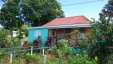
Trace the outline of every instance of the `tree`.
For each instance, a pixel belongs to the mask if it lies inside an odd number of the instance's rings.
[[[0,24],[6,29],[12,30],[17,29],[21,27],[23,23],[20,18],[15,17],[19,15],[19,10],[18,6],[19,0],[8,0],[2,7],[0,11]]]
[[[109,55],[113,53],[112,49],[113,43],[113,24],[112,26],[111,21],[109,17],[102,13],[101,12],[99,21],[95,21],[97,22],[91,24],[92,30],[93,40],[93,44],[90,50],[90,55],[88,55],[92,58],[94,58],[96,55],[98,58],[98,64],[107,64],[108,59],[106,59],[110,56]]]
[[[113,16],[113,0],[109,0],[107,4],[105,6],[102,11],[105,15],[109,16]]]
[[[25,24],[21,26],[20,29],[21,30],[17,30],[17,34],[18,34],[17,38],[21,39],[29,35],[28,34],[27,28],[30,26],[26,24]]]
[[[111,56],[113,52],[112,50],[113,44],[113,23],[112,25],[113,21],[112,19],[113,15],[113,0],[109,0],[108,3],[108,5],[107,3],[103,9],[102,8],[102,13],[100,13],[100,17],[99,21],[97,21],[91,24],[92,28],[93,42],[93,44],[90,50],[90,55],[88,55],[92,58],[94,58],[96,55],[98,58],[98,64],[111,64],[109,62],[111,61],[113,57]]]
[[[29,21],[30,22],[32,26],[39,26],[44,24],[54,19],[55,18],[64,17],[63,12],[61,9],[61,7],[59,3],[55,0],[26,0],[22,2],[22,6],[21,6],[22,8],[22,12],[21,12],[23,16],[25,22],[26,20],[28,22]]]
[[[59,3],[55,0],[6,0],[8,1],[2,0],[5,2],[0,11],[0,24],[5,28],[10,30],[14,30],[20,28],[24,23],[28,23],[32,25],[33,26],[39,26],[44,24],[50,21],[55,18],[62,17],[64,17],[63,12],[61,9],[61,7]]]
[[[8,1],[6,0],[0,0],[3,1],[5,3]]]

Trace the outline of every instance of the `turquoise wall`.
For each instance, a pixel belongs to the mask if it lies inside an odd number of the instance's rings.
[[[48,34],[48,29],[46,28],[32,28],[28,29],[28,42],[34,42],[32,41],[38,38],[38,35],[40,35],[42,40],[42,44],[43,46],[46,40],[47,40]]]

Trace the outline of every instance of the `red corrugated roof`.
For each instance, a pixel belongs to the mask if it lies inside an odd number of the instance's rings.
[[[88,19],[84,16],[72,16],[74,17],[69,17],[61,18],[57,18],[49,22],[42,26],[54,26],[61,25],[65,25],[78,24],[89,24],[89,23]]]

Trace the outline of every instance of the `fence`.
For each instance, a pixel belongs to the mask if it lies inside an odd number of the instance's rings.
[[[79,53],[80,51],[80,49],[78,49],[74,50],[76,52],[71,54],[70,53],[70,52],[72,52],[73,50],[75,48],[71,47],[67,47],[69,48],[70,50],[67,50],[67,49],[66,47],[64,50],[64,46],[63,46],[58,49],[56,48],[55,50],[53,46],[53,48],[45,47],[41,47],[31,46],[27,46],[29,47],[24,48],[26,47],[20,47],[6,48],[0,48],[0,51],[4,51],[2,52],[4,53],[0,54],[0,58],[2,58],[3,55],[3,59],[1,61],[0,59],[0,64],[9,64],[10,63],[17,64],[17,63],[19,64],[26,64],[26,63],[18,63],[18,62],[14,63],[15,61],[15,59],[17,59],[16,61],[19,61],[20,62],[22,58],[23,59],[25,60],[25,58],[26,53],[30,53],[32,55],[34,53],[36,53],[37,55],[38,60],[37,58],[38,63],[35,64],[47,64],[45,63],[50,64],[78,64],[74,62],[76,61],[72,59],[77,59],[75,60],[79,59],[77,58],[78,57],[82,55],[80,54]],[[79,54],[80,55],[78,56],[76,57],[76,54],[78,54]],[[9,62],[9,63],[4,63],[4,61],[5,59],[5,62]],[[69,53],[68,53],[65,51],[68,51]],[[49,54],[44,53],[46,52]],[[49,49],[48,51],[46,50]],[[80,57],[80,59],[81,58],[83,57]],[[24,57],[22,57],[23,55]],[[20,58],[18,59],[16,58]],[[72,50],[72,51],[70,51],[71,50]],[[38,51],[38,54],[37,53]],[[64,55],[65,54],[67,55]]]
[[[46,64],[46,60],[45,49],[49,49],[49,47],[41,47],[33,46],[29,46],[27,47],[19,47],[5,48],[0,48],[0,52],[1,50],[2,52],[0,55],[1,57],[4,56],[8,55],[10,57],[4,57],[5,60],[8,59],[6,60],[10,62],[8,63],[12,63],[13,59],[15,59],[20,53],[24,53],[24,54],[28,53],[28,52],[32,55],[34,52],[39,50],[40,52],[43,56],[43,64]],[[0,63],[3,64],[5,64],[2,59],[1,61],[0,59]]]

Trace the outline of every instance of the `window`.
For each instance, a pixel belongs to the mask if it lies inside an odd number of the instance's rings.
[[[85,28],[81,28],[79,29],[80,33],[81,34],[79,34],[77,39],[79,39],[80,40],[85,38]]]
[[[41,36],[41,30],[36,30],[34,33],[35,38],[36,37]]]
[[[80,40],[85,38],[85,34],[84,33],[80,33],[78,39],[80,39]]]

